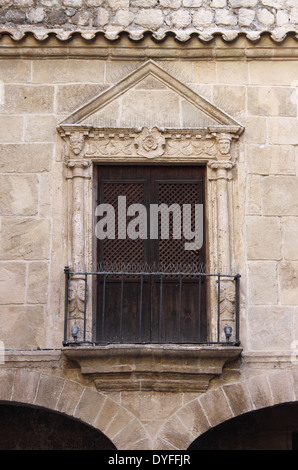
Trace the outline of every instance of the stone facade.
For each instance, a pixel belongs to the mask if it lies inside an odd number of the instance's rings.
[[[218,424],[244,413],[279,404],[297,401],[298,289],[298,180],[297,87],[298,83],[297,2],[260,0],[149,0],[54,0],[1,1],[0,74],[0,338],[4,350],[0,368],[0,401],[43,407],[80,420],[103,432],[118,449],[187,449],[197,437]],[[166,390],[140,387],[140,381],[110,388],[98,379],[98,357],[82,356],[63,347],[65,294],[63,268],[67,265],[88,269],[93,264],[94,192],[94,167],[107,163],[194,163],[206,165],[208,220],[207,234],[209,270],[241,273],[240,319],[240,356],[230,352],[229,361],[220,364],[209,357],[210,378],[197,388],[187,388],[181,376],[194,370],[185,350],[172,365],[180,374],[178,382]],[[218,139],[221,134],[229,135],[229,151],[219,151]],[[164,355],[161,370],[170,385],[168,356]],[[72,136],[83,138],[84,149],[72,147]],[[205,378],[207,369],[203,360],[195,365]],[[148,150],[142,143],[149,136],[156,145]],[[119,357],[109,368],[119,374]],[[129,31],[119,39],[114,40],[121,29]],[[151,364],[149,383],[157,370]],[[134,370],[130,357],[126,365]],[[165,31],[174,31],[175,39]]]

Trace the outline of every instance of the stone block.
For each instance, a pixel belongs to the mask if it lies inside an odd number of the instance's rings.
[[[100,394],[91,389],[86,388],[84,391],[76,408],[74,416],[90,424],[93,424],[101,409],[103,405],[106,398],[103,394]],[[94,403],[92,407],[90,407],[90,402]]]
[[[52,375],[45,375],[41,374],[38,388],[34,403],[36,405],[55,410],[61,393],[62,392],[65,381],[63,378]]]
[[[285,402],[294,402],[296,397],[295,396],[293,385],[293,381],[292,376],[289,371],[280,371],[270,374],[268,374],[268,378],[273,398],[273,404],[279,404]]]
[[[11,174],[9,175],[0,175],[0,185],[1,189],[0,198],[0,215],[6,216],[9,215],[32,216],[38,214],[38,181],[36,175],[21,175]]]
[[[265,8],[262,8],[257,11],[257,17],[259,21],[259,22],[268,27],[273,25],[275,21],[275,15]]]
[[[278,293],[277,270],[276,262],[260,261],[254,262],[249,262],[249,300],[250,304],[255,305],[274,305],[278,304],[279,297]]]
[[[194,400],[182,408],[176,413],[178,417],[189,431],[195,436],[199,436],[208,430],[210,426],[205,415],[201,406],[198,400]]]
[[[44,307],[40,305],[3,305],[1,308],[0,315],[1,329],[0,340],[4,341],[6,349],[28,349],[30,350],[45,347],[44,337],[45,337],[44,311]]]
[[[280,61],[273,61],[262,60],[258,61],[253,61],[249,63],[249,70],[250,84],[258,85],[271,86],[289,86],[297,80],[297,65],[294,61],[288,60],[283,60],[282,67]]]
[[[122,119],[128,122],[142,122],[144,116],[148,113],[148,109],[150,109],[150,116],[151,122],[159,122],[161,117],[175,123],[180,122],[180,103],[179,96],[175,93],[171,91],[155,90],[148,90],[144,91],[140,90],[133,90],[122,96],[122,111],[121,115]]]
[[[219,83],[231,85],[242,85],[248,82],[248,64],[240,62],[234,61],[230,61],[226,60],[224,61],[218,61],[216,65],[218,80]]]
[[[0,249],[0,259],[7,260],[12,259],[39,260],[48,259],[49,255],[50,239],[50,221],[47,219],[41,219],[17,217],[2,217],[2,225]]]
[[[59,60],[60,59],[55,59],[51,60],[33,61],[32,76],[32,82],[35,83],[49,84],[56,83],[82,83],[86,84],[93,83],[103,83],[104,77],[104,61],[100,60],[93,60],[85,59],[83,67],[81,60],[77,59]]]
[[[213,23],[214,19],[214,14],[212,10],[210,10],[203,8],[199,8],[193,15],[193,25],[196,27],[209,26]]]
[[[248,27],[251,26],[255,18],[255,10],[246,8],[240,8],[238,16],[239,25]]]
[[[125,27],[132,23],[134,18],[134,14],[128,10],[118,10],[116,14],[114,19],[113,24],[123,26]]]
[[[261,175],[296,175],[295,160],[295,152],[293,146],[265,145],[258,146],[254,145],[247,145],[247,154],[248,172]]]
[[[135,19],[135,24],[147,28],[152,28],[153,30],[157,29],[162,26],[164,22],[164,18],[162,13],[160,10],[148,9],[143,9],[137,12]]]
[[[292,88],[280,87],[267,87],[249,87],[247,95],[248,101],[248,112],[253,115],[268,116],[287,116],[291,117],[297,115],[296,90]]]
[[[269,119],[269,129],[268,134],[270,144],[291,145],[298,145],[297,122],[297,118],[285,117],[278,118],[273,118]]]
[[[51,114],[54,110],[54,86],[39,85],[35,86],[27,85],[5,85],[5,111],[8,113],[26,113]],[[54,73],[58,73],[56,69]]]
[[[262,199],[263,215],[270,215],[281,216],[284,215],[298,215],[298,201],[297,197],[298,191],[298,177],[290,176],[267,176],[269,177],[264,177],[262,185]]]
[[[26,142],[55,142],[57,135],[57,129],[56,131],[57,121],[55,117],[51,115],[47,116],[31,115],[25,117],[25,124],[24,133]]]
[[[261,215],[261,177],[258,175],[247,175],[247,185],[246,189],[247,193],[247,200],[246,213],[249,215]]]
[[[203,0],[183,0],[182,6],[188,8],[197,8],[202,6],[203,2]]]
[[[211,83],[216,82],[217,71],[216,70],[216,63],[212,61],[199,61],[194,63],[194,81],[199,84],[202,83]]]
[[[228,399],[229,403],[234,414],[236,416],[245,412],[250,412],[253,408],[252,401],[248,391],[244,384],[228,384],[223,387],[225,394]]]
[[[252,399],[253,403],[255,409],[260,409],[266,407],[270,404],[274,404],[273,403],[270,387],[268,382],[267,377],[262,374],[260,376],[256,376],[251,378],[247,380],[246,385]]]
[[[26,267],[25,263],[11,262],[0,262],[0,304],[21,304],[25,302],[26,278]]]
[[[208,420],[212,427],[229,419],[233,417],[232,412],[221,389],[219,389],[203,394],[200,398],[200,402],[208,419]]]
[[[218,9],[215,14],[215,20],[217,25],[230,26],[236,26],[238,21],[237,22],[237,17],[233,12],[228,9]]]
[[[52,203],[53,181],[53,177],[51,173],[44,173],[39,175],[39,179],[40,183],[39,188],[39,214],[41,218],[50,218],[52,214]]]
[[[259,117],[255,116],[251,117],[246,115],[244,119],[242,117],[242,123],[245,127],[245,133],[243,137],[244,141],[249,144],[266,144],[267,140],[267,120],[263,117]]]
[[[5,59],[1,58],[0,76],[0,80],[5,83],[26,83],[31,81],[31,62],[28,60],[17,59],[19,60],[11,59]]]
[[[25,144],[6,144],[0,145],[0,171],[4,173],[16,172],[23,173],[23,172],[34,173],[48,172],[50,169],[53,157],[53,144]]]
[[[58,401],[57,406],[57,411],[70,415],[74,414],[76,407],[83,392],[83,387],[80,383],[70,381],[66,381],[61,394]]]
[[[107,5],[112,9],[128,9],[129,7],[129,0],[107,0]]]
[[[298,261],[285,261],[280,264],[279,268],[280,290],[280,299],[282,305],[298,305]]]
[[[181,421],[174,415],[171,419],[167,421],[166,426],[164,426],[162,430],[159,434],[159,437],[164,440],[171,443],[176,449],[184,449],[186,444],[192,442],[194,438],[193,434],[191,433],[189,429],[181,426]]]
[[[16,402],[32,404],[34,401],[39,382],[40,377],[40,373],[36,371],[29,371],[20,369],[16,375],[14,383],[13,390],[12,400]]]
[[[246,105],[246,89],[244,86],[240,86],[218,85],[213,86],[213,98],[214,104],[223,110],[227,113],[236,117],[241,116],[245,113]]]
[[[229,0],[229,3],[232,8],[239,8],[244,7],[248,8],[250,7],[254,7],[258,4],[258,0]]]
[[[272,217],[262,217],[252,216],[247,218],[246,226],[247,248],[247,255],[248,259],[262,260],[277,260],[281,259],[281,233],[280,224],[278,218]]]
[[[285,260],[298,260],[298,217],[288,217],[282,219],[282,223],[283,245],[283,254]]]
[[[0,371],[0,399],[3,400],[8,401],[6,400],[11,400],[11,397],[13,388],[15,373],[15,371],[1,370]]]
[[[35,303],[42,304],[47,302],[48,286],[48,275],[49,277],[48,268],[48,264],[43,262],[33,262],[29,264],[28,275],[27,301],[27,303]]]
[[[0,115],[0,142],[8,142],[23,141],[23,128],[24,124],[22,116],[8,116]]]
[[[100,92],[104,90],[105,86],[104,85],[84,84],[69,84],[65,85],[58,85],[57,88],[56,100],[57,110],[58,113],[63,113],[67,114],[72,112],[84,104],[97,96]]]
[[[171,18],[172,20],[173,26],[180,29],[180,28],[184,28],[188,26],[191,22],[191,16],[189,12],[184,10],[180,11],[177,11],[173,13]]]
[[[293,310],[291,307],[271,306],[256,306],[248,308],[247,316],[248,322],[248,344],[249,349],[258,351],[267,350],[272,350],[276,351],[289,349],[292,337],[293,327]]]

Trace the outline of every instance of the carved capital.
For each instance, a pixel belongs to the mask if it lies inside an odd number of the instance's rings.
[[[84,159],[80,160],[71,159],[64,163],[68,171],[67,172],[66,178],[73,178],[77,177],[84,178],[90,178],[89,169],[91,165],[91,161]]]

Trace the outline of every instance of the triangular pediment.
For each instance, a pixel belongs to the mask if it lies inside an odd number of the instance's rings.
[[[239,132],[242,127],[237,121],[220,109],[175,78],[153,61],[149,60],[140,67],[78,109],[60,124],[63,125],[76,125],[99,128],[127,128],[144,127],[173,128],[177,129],[190,128],[205,128],[217,126],[228,126],[239,127]]]

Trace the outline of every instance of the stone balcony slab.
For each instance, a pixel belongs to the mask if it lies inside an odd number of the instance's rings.
[[[145,345],[113,344],[115,345],[91,346],[68,346],[63,349],[63,353],[67,358],[75,361],[79,364],[82,374],[92,378],[98,391],[117,391],[132,390],[169,392],[186,391],[205,392],[208,388],[211,379],[222,374],[223,368],[228,362],[238,360],[243,349],[239,346],[227,345]]]

